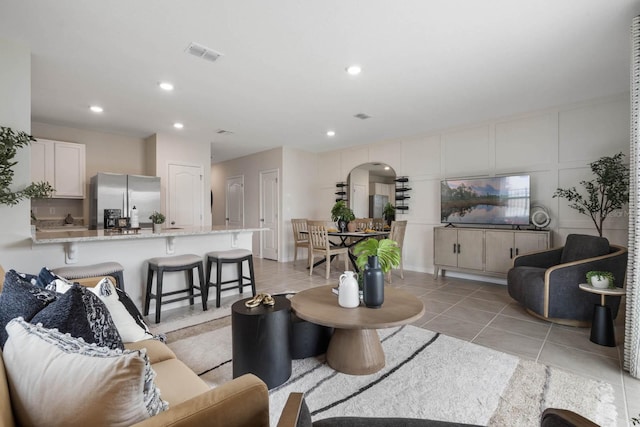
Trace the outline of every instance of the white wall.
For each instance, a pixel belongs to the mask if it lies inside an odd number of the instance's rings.
[[[213,225],[225,225],[225,202],[226,180],[231,177],[244,176],[244,227],[258,227],[262,225],[259,220],[260,210],[260,171],[279,170],[281,176],[279,184],[279,193],[283,194],[282,182],[283,168],[283,148],[274,149],[224,162],[219,163],[211,166],[211,190],[213,194]],[[254,233],[253,242],[253,252],[256,257],[260,252],[260,238],[259,233]],[[280,224],[281,233],[283,228],[281,219]],[[281,212],[278,217],[282,218]]]

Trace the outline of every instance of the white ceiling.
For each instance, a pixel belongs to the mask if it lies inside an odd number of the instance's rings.
[[[176,133],[186,140],[212,142],[214,163],[279,146],[290,146],[315,152],[409,136],[543,108],[629,91],[630,22],[640,11],[639,0],[258,0],[110,0],[106,1],[48,0],[2,0],[0,7],[0,37],[26,43],[32,50],[32,120],[41,122],[142,137],[157,133]],[[184,53],[190,42],[199,43],[224,54],[215,64]],[[362,75],[352,78],[343,70],[354,62],[363,67]],[[156,85],[161,79],[173,82],[176,88],[172,93],[161,92]],[[100,104],[106,110],[100,116],[87,111],[90,104]],[[185,123],[181,132],[171,127],[175,120]],[[352,117],[360,112],[372,116],[366,121]],[[232,135],[217,135],[219,129],[232,130]],[[329,128],[337,132],[332,139],[324,134]]]

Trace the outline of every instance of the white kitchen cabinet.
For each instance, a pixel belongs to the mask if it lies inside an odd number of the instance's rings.
[[[33,182],[48,181],[55,189],[53,198],[85,198],[85,144],[39,139],[31,143],[31,177]]]
[[[548,249],[551,244],[549,231],[493,229],[486,229],[466,227],[434,227],[434,276],[437,277],[440,271],[452,269],[501,277],[505,277],[512,264],[513,257],[532,251]]]

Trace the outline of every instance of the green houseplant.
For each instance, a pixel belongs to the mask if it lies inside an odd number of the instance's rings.
[[[48,182],[42,182],[32,183],[22,190],[13,192],[10,188],[13,181],[14,172],[13,168],[17,163],[14,159],[18,149],[28,146],[35,138],[22,131],[16,132],[8,127],[0,127],[0,204],[12,206],[17,204],[22,200],[28,198],[43,198],[50,197],[55,190]]]
[[[582,214],[590,216],[600,236],[603,234],[603,223],[611,212],[621,208],[629,201],[629,167],[623,163],[624,153],[619,153],[610,157],[604,156],[590,164],[591,171],[596,176],[593,180],[580,182],[585,188],[588,195],[584,196],[573,187],[565,189],[558,188],[552,196],[563,198],[570,202],[569,206]]]
[[[357,257],[356,264],[361,271],[363,270],[368,261],[368,257],[377,255],[381,271],[385,274],[393,268],[398,267],[400,263],[400,249],[395,241],[390,239],[384,239],[378,240],[374,238],[370,238],[356,244],[354,248],[354,253]]]
[[[341,231],[344,231],[347,223],[354,220],[355,216],[351,208],[349,208],[344,200],[338,200],[334,205],[331,210],[331,218],[333,222],[338,222],[338,226]]]
[[[382,214],[383,218],[387,221],[387,225],[391,225],[391,222],[395,220],[395,216],[396,208],[389,202],[387,202],[384,207],[383,210]]]
[[[162,224],[165,222],[166,218],[162,213],[155,211],[149,216],[149,218],[153,224]]]
[[[615,280],[614,276],[611,272],[605,271],[588,271],[586,274],[586,278],[588,283],[595,287],[610,288],[615,288],[614,280]],[[597,282],[604,283],[602,286],[597,286]]]

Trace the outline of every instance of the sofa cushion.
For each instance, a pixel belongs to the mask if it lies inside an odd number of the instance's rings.
[[[17,317],[22,317],[28,321],[32,319],[38,312],[57,299],[56,293],[37,286],[31,283],[29,279],[13,270],[9,270],[5,276],[5,280],[0,298],[0,347],[3,347],[7,338],[7,333],[5,327],[9,321]]]
[[[610,249],[609,241],[605,238],[596,236],[576,234],[570,234],[567,237],[562,253],[560,263],[567,263],[608,254]]]
[[[83,340],[29,323],[19,318],[11,321],[7,326],[9,336],[3,354],[15,416],[21,425],[74,426],[127,426],[143,420],[166,409],[167,405],[160,397],[159,391],[153,381],[155,376],[144,351],[122,351],[86,344]]]
[[[41,323],[45,328],[56,329],[63,333],[69,333],[72,337],[81,338],[87,343],[92,343],[112,349],[124,349],[123,342],[107,308],[101,300],[85,287],[75,284],[67,292],[59,296],[57,300],[45,307],[30,320],[31,323]]]
[[[178,359],[170,359],[153,364],[153,368],[157,375],[155,381],[157,385],[162,391],[162,398],[168,402],[172,406],[173,406],[190,399],[209,390],[209,386],[182,362]]]
[[[177,358],[174,352],[165,344],[161,341],[156,339],[149,339],[140,341],[125,343],[125,349],[132,350],[138,350],[145,349],[150,361],[152,365],[162,361]]]
[[[7,378],[2,355],[2,351],[0,351],[0,426],[9,427],[14,426],[15,424],[9,391]]]

